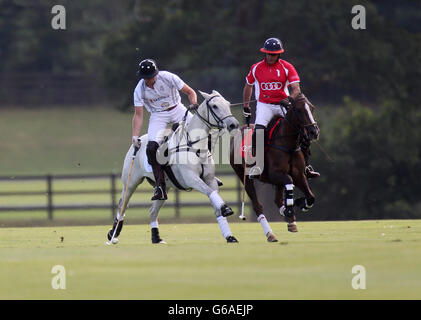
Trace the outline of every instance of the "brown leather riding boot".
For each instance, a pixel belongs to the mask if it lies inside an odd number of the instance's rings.
[[[166,191],[165,177],[163,168],[160,164],[156,163],[157,164],[152,165],[152,167],[156,183],[156,188],[155,186],[154,194],[151,200],[166,200],[168,199]]]

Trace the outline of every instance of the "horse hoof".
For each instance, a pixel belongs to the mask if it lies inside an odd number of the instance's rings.
[[[296,222],[291,222],[293,223],[288,223],[287,228],[289,232],[298,232],[298,228],[297,227]]]
[[[267,235],[267,242],[278,242],[278,240],[274,234],[270,232]]]
[[[151,242],[153,243],[151,244],[167,244],[164,240],[160,239],[156,240]]]
[[[227,242],[228,243],[238,243],[239,241],[233,236],[229,236],[226,238]]]
[[[225,204],[221,207],[221,214],[224,218],[225,217],[232,215],[234,213],[232,209],[230,207]]]
[[[159,229],[157,228],[152,228],[151,231],[152,236],[151,239],[153,244],[166,244],[166,242],[161,239],[159,235]]]

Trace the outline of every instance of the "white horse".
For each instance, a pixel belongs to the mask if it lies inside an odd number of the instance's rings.
[[[168,139],[168,145],[162,143],[157,153],[157,160],[162,164],[168,163],[176,183],[171,180],[166,172],[165,176],[167,188],[177,188],[187,190],[194,189],[208,196],[213,207],[217,221],[223,236],[228,242],[238,242],[231,232],[226,217],[234,213],[218,193],[218,182],[215,176],[215,163],[208,149],[208,138],[210,130],[217,129],[221,135],[226,129],[232,136],[238,128],[239,123],[232,114],[230,108],[230,103],[221,96],[217,91],[213,90],[211,95],[199,91],[205,100],[200,105],[188,124],[182,121],[176,130]],[[149,182],[154,183],[154,175],[148,163],[146,153],[146,147],[148,140],[147,133],[141,137],[141,147],[134,157],[134,146],[130,147],[125,157],[121,179],[124,185],[118,207],[117,215],[112,229],[108,232],[107,237],[113,244],[118,243],[118,237],[123,225],[124,213],[130,198],[139,184],[146,178]],[[150,222],[152,234],[152,243],[166,243],[159,237],[158,220],[158,212],[166,200],[153,200],[150,209]],[[128,177],[130,183],[127,185]],[[129,176],[131,165],[132,169]]]

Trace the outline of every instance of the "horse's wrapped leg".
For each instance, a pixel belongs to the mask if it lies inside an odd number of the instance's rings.
[[[226,218],[220,215],[220,216],[217,217],[217,221],[219,225],[221,232],[223,236],[227,241],[227,243],[237,243],[238,241],[232,234]]]
[[[276,242],[278,241],[276,237],[273,233],[272,229],[270,227],[268,222],[266,218],[263,214],[260,214],[257,219],[260,223],[263,229],[263,230],[268,242]]]
[[[160,238],[159,232],[158,217],[159,211],[163,204],[164,204],[165,200],[154,200],[150,209],[150,215],[151,235],[151,239],[153,244],[166,244],[166,242]]]
[[[287,227],[288,231],[293,232],[298,232],[298,229],[296,223],[294,208],[294,202],[293,193],[294,185],[292,184],[286,184],[285,187],[285,208],[284,212],[285,220],[287,223]]]
[[[209,196],[211,202],[216,210],[218,210],[219,209],[222,216],[225,217],[232,215],[234,213],[232,209],[227,205],[225,203],[219,195],[217,190],[214,190]]]

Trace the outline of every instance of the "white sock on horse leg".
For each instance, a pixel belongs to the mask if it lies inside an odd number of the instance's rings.
[[[272,232],[272,229],[270,227],[266,218],[263,214],[262,214],[258,216],[257,221],[259,221],[263,229],[265,235],[266,235],[270,232]]]
[[[220,209],[224,202],[220,196],[219,197],[218,191],[214,190],[209,196],[210,201],[211,201],[215,208]]]
[[[223,237],[226,238],[229,236],[232,236],[232,234],[227,221],[226,217],[220,216],[216,218],[218,219],[217,220],[222,233]]]
[[[153,221],[150,223],[151,227],[152,228],[158,228],[158,221]]]

